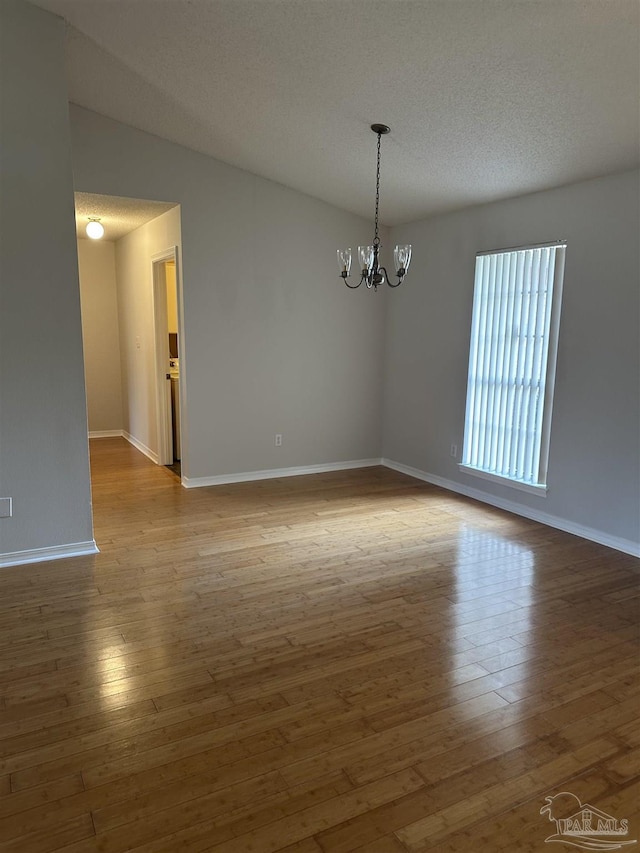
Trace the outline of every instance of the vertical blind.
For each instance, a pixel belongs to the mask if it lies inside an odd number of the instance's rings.
[[[462,463],[484,472],[531,485],[545,484],[559,308],[559,301],[564,264],[565,243],[477,255],[468,378],[464,444]]]

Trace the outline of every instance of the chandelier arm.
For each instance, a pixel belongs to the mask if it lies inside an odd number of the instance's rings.
[[[386,267],[380,267],[379,272],[384,275],[384,280],[386,281],[387,285],[393,288],[397,287],[403,282],[403,277],[398,276],[398,281],[395,283],[393,283],[387,272]]]
[[[362,276],[359,282],[355,284],[350,284],[346,277],[343,277],[344,283],[351,289],[355,289],[359,287],[362,283],[364,279],[364,276]]]

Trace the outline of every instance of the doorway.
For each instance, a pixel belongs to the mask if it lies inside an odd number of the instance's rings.
[[[152,258],[154,293],[154,323],[156,364],[158,463],[169,468],[180,477],[182,451],[180,405],[181,396],[180,383],[180,354],[181,350],[179,314],[177,245]]]
[[[160,291],[156,294],[156,274],[166,287],[165,278],[177,269],[175,280],[179,306],[172,314],[182,324],[182,292],[180,242],[181,214],[180,204],[86,193],[75,193],[85,369],[89,433],[90,438],[122,437],[157,464],[174,464],[173,444],[177,445],[183,474],[187,466],[187,453],[184,440],[187,411],[185,402],[184,359],[179,357],[173,371],[168,361],[169,355],[157,356],[156,329],[163,328],[163,350],[168,333],[167,293],[159,303]],[[106,231],[102,240],[89,240],[84,228],[91,217],[99,217]],[[170,451],[159,446],[165,427],[159,427],[159,413],[167,420],[172,444]],[[163,378],[172,371],[176,380],[174,387],[176,436],[173,432],[170,380]],[[182,339],[170,342],[183,357],[186,347],[183,326],[179,325]],[[173,262],[175,267],[155,270],[154,260]],[[163,390],[159,390],[158,367],[162,360]],[[156,311],[165,312],[161,327],[156,319]],[[169,393],[167,404],[163,400],[166,386]]]

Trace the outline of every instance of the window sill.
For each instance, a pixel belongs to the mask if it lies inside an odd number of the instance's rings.
[[[528,484],[502,476],[490,473],[478,468],[464,464],[459,464],[458,467],[461,472],[522,491],[542,497],[546,497],[547,491],[547,486],[543,484],[539,485]]]

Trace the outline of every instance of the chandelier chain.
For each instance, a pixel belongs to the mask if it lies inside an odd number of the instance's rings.
[[[380,183],[380,168],[381,146],[381,133],[378,133],[377,152],[376,192],[375,215],[375,224],[374,245],[377,246],[380,244],[379,233],[379,205]]]

